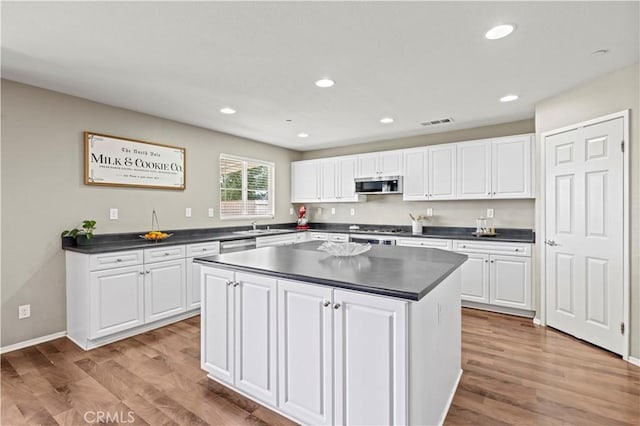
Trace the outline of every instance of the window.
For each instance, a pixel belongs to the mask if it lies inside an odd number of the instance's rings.
[[[273,163],[221,154],[220,159],[220,218],[225,219],[259,217],[274,217],[274,191],[273,187],[274,167]]]

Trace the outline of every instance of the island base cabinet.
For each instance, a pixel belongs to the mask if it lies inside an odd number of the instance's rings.
[[[335,357],[335,423],[347,425],[398,425],[407,423],[407,381],[406,366],[407,352],[406,319],[407,301],[379,297],[347,291],[334,290],[335,325],[334,329]]]
[[[139,326],[144,324],[144,279],[142,266],[126,267],[93,272],[90,276],[91,298],[91,319],[90,338],[98,338]]]
[[[202,349],[201,360],[202,368],[218,379],[259,400],[276,405],[276,364],[277,360],[276,319],[276,280],[268,277],[203,267],[201,273],[204,306],[202,328]]]

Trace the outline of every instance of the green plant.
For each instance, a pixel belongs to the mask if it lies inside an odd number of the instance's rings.
[[[96,220],[84,220],[82,224],[82,229],[75,228],[70,230],[64,230],[61,235],[61,237],[69,236],[75,239],[77,239],[78,236],[85,235],[87,240],[90,240],[93,236],[93,232],[96,227]]]

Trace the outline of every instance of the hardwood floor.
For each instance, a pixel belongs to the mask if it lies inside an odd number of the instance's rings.
[[[83,351],[65,338],[1,355],[1,425],[46,424],[82,425],[95,423],[167,425],[292,425],[289,420],[208,379],[199,366],[199,316],[87,352]],[[630,365],[616,356],[553,330],[533,326],[530,320],[469,309],[463,309],[463,376],[445,424],[486,424],[587,425],[640,424],[640,368]]]

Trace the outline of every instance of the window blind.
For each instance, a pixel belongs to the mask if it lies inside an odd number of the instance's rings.
[[[274,167],[273,163],[250,159],[242,158],[221,154],[220,159],[220,218],[265,217],[270,217],[274,216],[273,187],[273,181]]]

